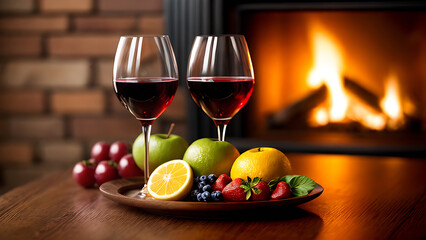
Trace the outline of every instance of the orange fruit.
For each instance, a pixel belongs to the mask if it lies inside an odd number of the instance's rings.
[[[243,153],[235,160],[231,169],[230,176],[233,179],[239,178],[246,179],[249,177],[253,179],[256,177],[260,177],[263,181],[268,182],[276,178],[284,176],[290,174],[291,170],[291,165],[288,159],[285,154],[278,150],[274,148],[264,147],[260,147],[251,149]]]
[[[148,181],[147,188],[149,193],[153,198],[161,200],[182,200],[188,195],[191,190],[193,182],[193,173],[191,168],[189,164],[182,160],[172,160],[167,162],[166,162],[156,168],[152,173]]]

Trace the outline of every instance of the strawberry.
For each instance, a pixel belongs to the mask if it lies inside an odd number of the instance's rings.
[[[223,190],[228,183],[232,182],[232,180],[229,176],[225,174],[221,174],[217,179],[212,186],[213,191],[223,191]]]
[[[267,183],[261,180],[254,186],[252,187],[255,188],[251,190],[253,191],[252,198],[253,201],[257,201],[268,200],[271,194],[270,189]],[[255,190],[253,190],[256,189],[260,190],[260,192]],[[259,193],[256,193],[257,192]]]
[[[291,190],[289,184],[283,181],[280,181],[276,186],[276,187],[272,194],[271,195],[270,199],[273,200],[289,198],[291,195]]]
[[[241,178],[237,178],[231,182],[223,188],[222,193],[223,197],[225,201],[242,201],[246,200],[246,196],[245,189],[244,190],[241,186],[244,182]]]

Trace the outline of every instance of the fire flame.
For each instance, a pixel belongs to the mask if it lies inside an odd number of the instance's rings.
[[[309,87],[316,88],[324,84],[328,87],[328,99],[327,106],[319,106],[313,110],[310,122],[311,126],[322,126],[326,125],[330,122],[335,122],[356,121],[367,128],[377,130],[382,130],[387,127],[393,130],[397,129],[404,124],[404,118],[399,89],[397,76],[391,73],[386,80],[385,93],[384,97],[380,104],[381,109],[375,109],[360,101],[346,93],[343,80],[343,70],[344,62],[342,58],[342,52],[339,48],[337,42],[322,28],[316,25],[312,32],[311,42],[314,53],[313,67],[308,76],[307,82]]]
[[[330,106],[328,110],[328,119],[332,122],[342,121],[345,117],[348,104],[348,100],[345,93],[340,72],[341,72],[343,62],[341,58],[340,52],[337,46],[325,32],[321,31],[315,31],[313,38],[313,49],[315,53],[314,58],[314,68],[310,73],[308,79],[308,85],[312,87],[317,87],[325,83],[329,91],[329,102]],[[320,118],[324,120],[324,117]]]
[[[389,128],[393,129],[397,129],[399,127],[404,123],[401,99],[398,82],[397,76],[392,72],[387,78],[385,89],[385,96],[381,102],[381,106],[386,115],[389,117]]]

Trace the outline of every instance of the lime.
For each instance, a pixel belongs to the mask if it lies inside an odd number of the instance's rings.
[[[230,170],[235,159],[240,155],[238,150],[230,143],[225,141],[219,141],[215,139],[203,138],[198,140],[197,140],[190,145],[184,155],[183,160],[190,164],[194,172],[194,176],[208,175],[212,173],[218,176],[222,174],[229,174]]]

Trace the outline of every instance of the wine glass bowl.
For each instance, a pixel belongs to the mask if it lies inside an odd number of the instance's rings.
[[[248,101],[253,91],[254,81],[254,74],[248,47],[244,36],[240,35],[214,35],[212,36],[197,36],[194,41],[188,64],[187,79],[187,84],[191,95],[196,104],[213,120],[218,130],[218,139],[224,141],[227,124],[232,118]]]
[[[162,35],[158,36],[124,36],[120,38],[117,49],[114,61],[113,78],[113,86],[117,97],[124,106],[141,124],[144,137],[145,145],[144,178],[146,184],[149,177],[149,140],[152,124],[165,110],[171,103],[178,86],[178,73],[177,66],[173,50],[168,35]]]

